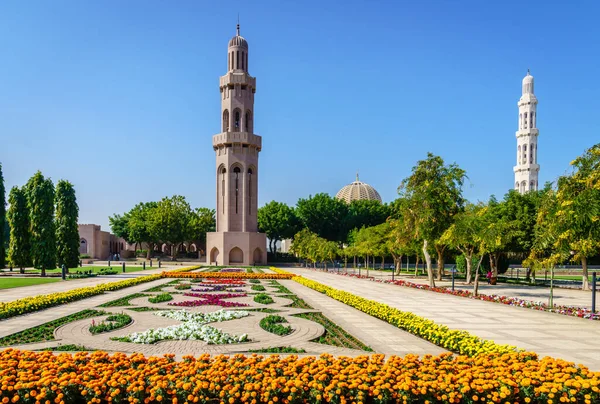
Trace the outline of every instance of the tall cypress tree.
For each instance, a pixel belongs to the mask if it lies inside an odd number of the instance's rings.
[[[9,257],[11,265],[20,269],[21,273],[24,273],[24,268],[31,264],[30,222],[25,189],[14,186],[11,190],[9,196],[9,202],[8,219],[10,230]]]
[[[79,259],[79,244],[80,242],[78,228],[78,207],[74,188],[72,184],[64,179],[57,182],[56,193],[56,244],[57,262],[59,267],[64,264],[67,268],[77,268]]]
[[[55,191],[53,183],[49,178],[46,180],[39,170],[27,183],[27,200],[31,224],[31,249],[34,268],[41,269],[41,275],[46,276],[46,269],[51,269],[56,267],[56,235],[54,219],[54,201]]]
[[[6,256],[5,245],[6,241],[9,236],[8,234],[5,234],[6,208],[5,189],[4,181],[2,171],[2,165],[0,162],[0,269],[5,268],[5,254]]]

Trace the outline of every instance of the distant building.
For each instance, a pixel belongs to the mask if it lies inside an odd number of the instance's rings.
[[[382,202],[381,198],[378,192],[370,185],[360,181],[359,180],[358,172],[356,176],[356,181],[349,184],[345,186],[336,194],[336,198],[345,201],[346,203],[350,203],[355,200],[376,200]]]
[[[79,253],[87,255],[91,258],[101,260],[106,260],[116,253],[123,256],[126,251],[128,246],[125,240],[114,235],[106,231],[102,231],[100,225],[92,224],[79,224],[78,226],[80,241],[80,246]]]
[[[518,103],[519,113],[519,128],[516,132],[517,144],[517,163],[514,167],[515,181],[515,189],[522,194],[531,191],[538,190],[538,178],[540,167],[537,160],[538,150],[537,144],[539,132],[537,128],[537,106],[538,102],[534,92],[534,78],[530,75],[529,70],[522,82],[522,95]]]

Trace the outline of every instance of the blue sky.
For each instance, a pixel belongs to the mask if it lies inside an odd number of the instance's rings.
[[[512,185],[521,80],[529,67],[535,78],[538,107],[540,185],[568,171],[570,161],[600,139],[598,118],[600,85],[598,78],[599,2],[590,1],[563,2],[533,1],[232,1],[228,2],[131,0],[13,1],[2,2],[0,13],[0,152],[7,188],[23,184],[38,169],[55,180],[66,178],[75,184],[80,207],[80,222],[108,225],[108,215],[130,209],[135,203],[177,194],[185,195],[192,206],[214,207],[214,155],[210,138],[220,130],[219,76],[226,72],[227,42],[235,32],[236,17],[240,14],[242,35],[250,42],[249,72],[257,78],[255,131],[264,138],[259,169],[259,204],[274,200],[295,204],[298,198],[321,192],[332,194],[353,180],[358,169],[362,180],[374,186],[385,201],[395,200],[397,187],[413,166],[430,151],[466,169],[469,179],[464,194],[473,201],[504,194]]]

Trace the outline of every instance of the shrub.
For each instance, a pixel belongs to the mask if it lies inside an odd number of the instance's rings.
[[[270,304],[274,303],[274,300],[268,295],[264,293],[259,293],[254,297],[254,301],[258,303],[265,304]]]
[[[162,293],[160,294],[150,298],[147,300],[151,303],[160,303],[169,301],[174,299],[173,298],[172,295],[168,293]]]
[[[266,331],[270,332],[274,334],[282,336],[290,334],[294,330],[289,326],[282,326],[281,323],[287,323],[287,320],[283,317],[279,315],[269,315],[260,320],[260,327]]]

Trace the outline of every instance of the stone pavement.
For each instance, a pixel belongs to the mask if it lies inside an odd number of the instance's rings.
[[[506,296],[515,297],[526,300],[537,301],[548,303],[550,287],[507,284],[488,285],[486,278],[480,278],[479,293],[491,295],[494,294]],[[591,291],[586,291],[570,288],[554,288],[554,304],[569,306],[574,306],[590,308],[592,296]],[[404,273],[393,277],[396,279],[401,279],[409,282],[423,284],[428,284],[426,277],[416,277],[408,274]],[[378,279],[391,280],[391,271],[378,271],[370,270],[368,275]],[[455,289],[461,289],[471,291],[473,290],[473,285],[468,285],[462,281],[455,281]],[[436,281],[436,286],[441,287],[451,287],[451,280],[445,277],[442,281]],[[600,308],[600,288],[597,292],[597,300]],[[352,274],[354,273],[358,274],[358,270],[348,269],[348,273]],[[366,276],[366,270],[362,269],[361,274]],[[344,273],[344,268],[340,270]]]
[[[497,343],[514,345],[520,348],[536,352],[541,356],[552,356],[588,366],[591,370],[600,371],[600,322],[557,314],[469,299],[461,297],[386,284],[299,268],[285,268],[289,271],[317,281],[334,288],[347,291],[429,319],[454,329],[465,330],[482,338],[493,340]]]

